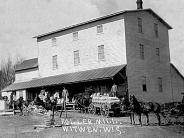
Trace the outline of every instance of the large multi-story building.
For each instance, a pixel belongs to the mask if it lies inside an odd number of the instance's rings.
[[[181,101],[181,94],[184,90],[184,78],[174,66],[170,62],[169,39],[168,30],[173,28],[151,9],[142,9],[142,0],[137,0],[137,10],[133,10],[123,11],[85,22],[41,35],[36,36],[38,48],[38,58],[25,61],[16,67],[16,79],[15,83],[9,86],[2,91],[3,95],[6,95],[13,91],[17,93],[18,97],[22,96],[26,99],[32,99],[43,87],[51,91],[58,90],[62,90],[62,86],[66,86],[71,94],[72,95],[79,92],[84,92],[90,90],[96,92],[98,91],[102,93],[109,92],[111,87],[114,82],[118,85],[118,96],[121,96],[125,94],[128,89],[128,94],[133,94],[141,100],[146,101],[155,101],[161,103],[175,101]]]

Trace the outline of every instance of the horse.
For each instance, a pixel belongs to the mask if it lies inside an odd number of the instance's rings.
[[[134,115],[135,112],[137,114],[139,118],[139,122],[142,127],[141,114],[144,114],[146,116],[147,120],[147,125],[149,125],[149,113],[153,112],[157,116],[158,124],[161,125],[160,113],[164,118],[163,112],[162,114],[161,109],[161,105],[159,103],[147,102],[138,102],[138,101],[134,95],[130,95],[130,115],[131,125],[132,123],[135,124]]]
[[[13,107],[14,113],[15,115],[15,109],[19,109],[22,116],[23,114],[23,110],[24,106],[26,103],[23,99],[23,97],[20,97],[15,101],[12,100],[9,105],[9,107]]]
[[[54,113],[54,111],[56,107],[57,102],[57,98],[54,98],[54,96],[51,96],[47,93],[43,93],[41,92],[38,97],[37,95],[34,100],[34,104],[40,106],[44,107],[44,110],[45,108],[48,112],[48,110],[52,110]]]
[[[82,93],[81,93],[74,95],[75,100],[75,104],[76,104],[78,109],[79,109],[80,112],[83,112],[85,110],[84,101],[84,95],[83,97]]]
[[[43,99],[42,101],[38,95],[36,95],[36,97],[34,99],[33,103],[36,105],[41,106],[39,105],[43,106],[44,104]]]
[[[92,98],[87,95],[83,94],[85,93],[80,93],[78,94],[77,94],[73,97],[75,97],[76,104],[80,111],[81,112],[87,112],[87,109],[91,102],[92,102]]]

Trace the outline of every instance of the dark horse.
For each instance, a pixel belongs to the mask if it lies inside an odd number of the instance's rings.
[[[40,106],[42,106],[45,110],[50,111],[48,110],[52,111],[52,119],[54,119],[54,114],[56,110],[57,99],[51,98],[47,95],[45,99],[44,100],[44,101],[39,98],[39,96],[36,96],[34,100],[34,104]]]
[[[160,112],[162,116],[164,116],[162,112],[161,113],[161,108],[160,104],[156,103],[148,102],[147,103],[139,102],[138,101],[134,95],[132,97],[130,94],[130,113],[131,111],[130,115],[131,125],[132,123],[135,124],[134,115],[135,112],[137,114],[139,118],[139,122],[142,127],[141,114],[144,114],[147,118],[147,125],[149,125],[149,113],[151,112],[155,113],[155,116],[156,114],[158,120],[158,124],[161,125],[161,121],[159,113],[160,115]]]
[[[34,100],[34,104],[40,106],[44,107],[47,111],[50,110],[54,110],[56,108],[56,104],[57,100],[56,99],[52,99],[52,101],[49,96],[46,97],[44,101],[39,98],[39,96],[36,96]]]
[[[76,101],[76,104],[79,110],[83,112],[88,112],[88,108],[91,102],[92,102],[92,98],[86,94],[84,93],[81,93],[77,94],[74,96]]]
[[[9,105],[10,108],[14,108],[13,109],[15,115],[15,110],[18,109],[20,110],[21,115],[23,115],[23,107],[26,106],[26,103],[23,99],[23,97],[20,97],[15,101],[12,100]]]

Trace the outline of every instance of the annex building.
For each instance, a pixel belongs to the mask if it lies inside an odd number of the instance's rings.
[[[34,38],[37,40],[38,54],[37,58],[26,60],[16,67],[16,81],[2,91],[2,96],[5,95],[9,96],[13,91],[17,97],[23,96],[27,100],[32,100],[39,93],[42,88],[46,89],[51,93],[57,90],[61,91],[64,85],[68,89],[70,97],[77,93],[89,92],[89,91],[102,93],[109,92],[113,83],[118,84],[118,96],[120,97],[126,94],[127,89],[129,94],[133,94],[141,100],[146,101],[153,101],[161,103],[176,101],[181,101],[182,97],[180,93],[184,92],[184,78],[174,65],[170,62],[169,39],[169,35],[168,31],[173,28],[151,9],[142,9],[142,0],[137,0],[137,10],[127,10],[112,14],[58,30],[35,36]]]

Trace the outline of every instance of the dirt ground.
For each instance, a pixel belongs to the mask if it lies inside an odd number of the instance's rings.
[[[44,120],[42,116],[28,115],[30,116],[21,116],[17,115],[13,116],[0,116],[0,137],[5,138],[123,138],[152,138],[184,138],[184,127],[177,125],[166,125],[158,126],[156,118],[154,115],[150,115],[150,126],[143,125],[142,128],[139,124],[133,125],[130,124],[129,117],[112,117],[106,118],[101,116],[95,115],[84,114],[75,112],[67,112],[67,119],[65,114],[62,115],[62,119],[55,115],[55,122],[58,124],[63,124],[63,126],[61,127],[48,128],[44,129],[40,128],[35,128],[34,125],[39,125],[44,124]],[[141,117],[144,125],[146,122],[145,117]],[[136,123],[138,123],[138,120],[136,116]]]

